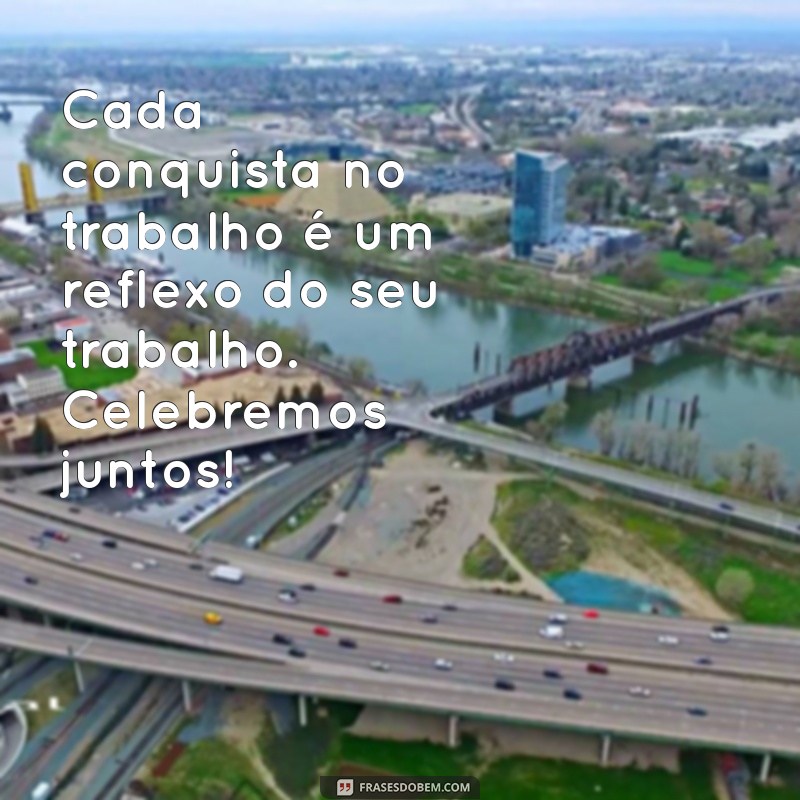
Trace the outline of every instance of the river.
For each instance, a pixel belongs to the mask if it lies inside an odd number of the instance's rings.
[[[422,310],[408,303],[395,310],[374,307],[357,311],[350,304],[352,276],[294,255],[267,254],[254,250],[243,253],[212,251],[183,252],[166,245],[162,254],[184,279],[206,279],[212,283],[233,277],[243,289],[240,310],[252,318],[269,317],[288,325],[304,325],[313,339],[326,342],[334,353],[348,358],[360,356],[370,360],[378,377],[396,384],[419,379],[432,391],[458,386],[494,369],[498,358],[505,366],[511,357],[555,343],[586,324],[575,318],[439,290],[435,306]],[[778,450],[790,471],[800,473],[800,436],[796,435],[800,378],[763,367],[747,365],[732,358],[686,350],[660,365],[615,366],[617,380],[589,391],[570,392],[570,412],[561,438],[568,444],[594,450],[596,446],[590,421],[599,410],[614,405],[620,419],[643,419],[652,395],[652,420],[676,428],[680,406],[698,395],[700,415],[695,427],[702,440],[704,474],[709,475],[712,453],[737,449],[744,441],[753,440]],[[14,119],[10,124],[0,123],[0,201],[19,198],[17,162],[25,157],[23,135],[37,109],[31,107],[13,107]],[[328,300],[321,309],[311,310],[296,302],[291,309],[271,310],[261,300],[263,285],[290,267],[296,287],[311,279],[322,279],[328,290]],[[58,177],[37,166],[35,174],[39,194],[54,194],[65,190]],[[479,341],[484,355],[479,374],[474,371],[474,349]]]

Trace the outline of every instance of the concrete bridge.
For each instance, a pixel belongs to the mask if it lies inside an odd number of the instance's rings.
[[[732,300],[688,312],[679,316],[644,325],[612,327],[591,333],[583,331],[573,334],[562,343],[530,354],[519,356],[512,360],[505,374],[495,376],[465,387],[455,396],[435,409],[434,415],[452,418],[462,418],[481,408],[492,406],[509,407],[515,397],[538,388],[551,386],[557,381],[566,379],[590,384],[592,369],[624,357],[647,355],[657,345],[705,331],[720,317],[732,314],[740,314],[750,305],[756,303],[771,304],[790,292],[800,291],[800,285],[783,285],[741,296]]]

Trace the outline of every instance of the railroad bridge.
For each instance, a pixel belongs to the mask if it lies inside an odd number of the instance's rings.
[[[555,382],[566,379],[590,382],[592,371],[599,366],[625,357],[646,355],[657,345],[707,330],[718,317],[730,314],[741,314],[748,305],[755,303],[769,304],[777,301],[787,292],[800,290],[800,286],[781,286],[748,294],[723,303],[718,303],[649,324],[613,327],[593,332],[581,331],[571,334],[564,342],[529,354],[518,356],[511,361],[506,372],[464,387],[457,396],[435,410],[435,414],[455,418],[462,418],[479,409],[490,406],[501,407],[510,403],[516,396],[543,387],[552,386]]]

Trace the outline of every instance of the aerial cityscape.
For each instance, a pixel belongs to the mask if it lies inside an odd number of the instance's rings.
[[[779,0],[758,8],[658,2],[641,14],[626,0],[603,12],[574,0],[555,16],[538,2],[378,5],[302,0],[291,10],[243,0],[225,10],[124,0],[116,10],[85,0],[69,13],[37,0],[31,9],[8,10],[0,46],[0,800],[314,800],[331,797],[521,800],[797,800],[800,795],[800,50],[800,10]]]

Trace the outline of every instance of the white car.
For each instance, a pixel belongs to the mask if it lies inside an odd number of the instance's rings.
[[[143,562],[146,566],[150,568],[154,568],[158,566],[158,561],[154,558],[146,558]]]
[[[585,646],[583,642],[574,640],[568,640],[564,643],[566,648],[572,650],[583,650]]]
[[[453,668],[453,662],[443,658],[437,658],[434,663],[435,669],[442,671],[451,671]]]
[[[720,642],[727,642],[730,638],[730,631],[727,625],[718,624],[712,627],[708,637],[713,641]]]
[[[677,646],[680,644],[680,640],[677,636],[671,635],[659,635],[657,640],[659,644],[666,646]]]
[[[647,688],[640,686],[634,686],[629,689],[630,696],[647,698],[651,696],[651,690]]]
[[[549,623],[557,625],[566,625],[569,620],[568,616],[564,613],[556,613],[549,616]]]
[[[77,552],[75,552],[70,555],[71,560],[75,562],[82,562],[84,559],[83,555]]]
[[[510,653],[502,652],[496,652],[493,656],[494,661],[507,664],[514,663],[514,655]]]
[[[137,571],[142,571],[146,569],[145,564],[139,561],[135,561],[131,563],[131,568]]]
[[[539,635],[543,638],[551,640],[560,639],[564,638],[564,631],[561,625],[548,624],[539,630]]]
[[[291,604],[297,603],[297,595],[295,591],[290,589],[286,589],[279,592],[278,597],[281,602]]]
[[[390,671],[390,666],[388,663],[381,661],[372,661],[369,666],[373,670],[382,672],[386,672]]]

